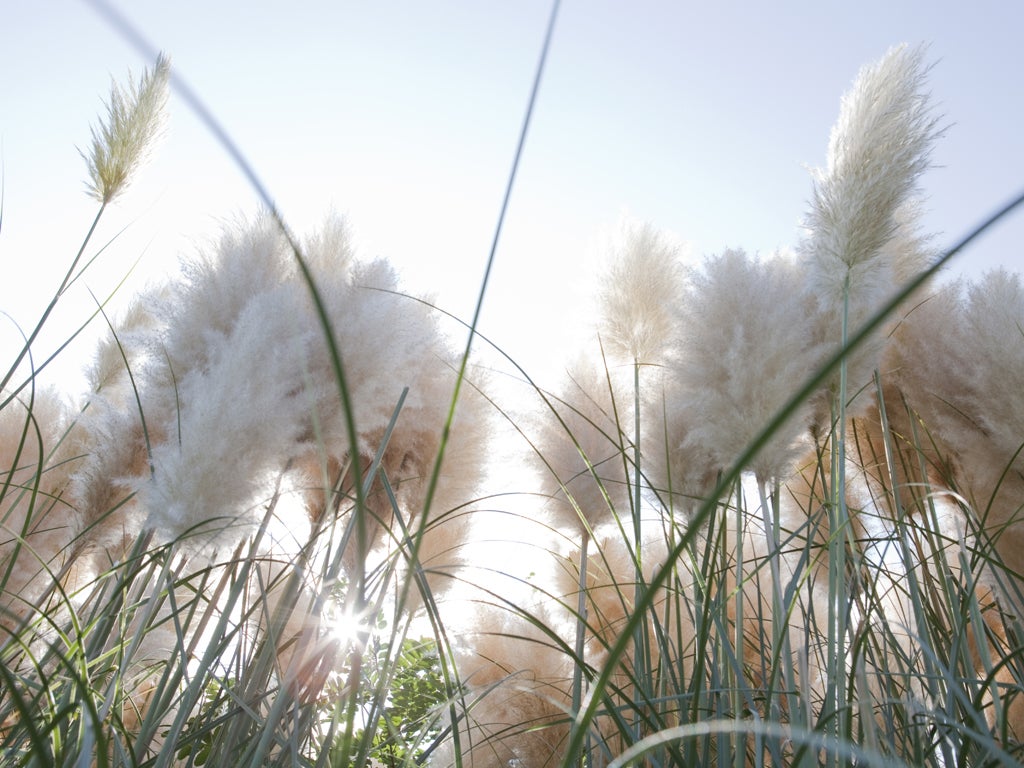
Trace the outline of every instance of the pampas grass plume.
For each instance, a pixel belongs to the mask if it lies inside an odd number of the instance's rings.
[[[667,412],[674,417],[687,412],[695,416],[683,435],[672,425],[667,433],[679,435],[680,444],[672,448],[709,457],[716,470],[727,470],[789,400],[795,388],[808,379],[822,359],[822,348],[811,340],[811,316],[806,301],[801,300],[803,277],[796,265],[783,255],[763,261],[737,249],[707,259],[701,271],[695,273],[679,305],[679,350],[668,370],[674,384],[674,396],[689,405],[673,404]],[[794,441],[808,427],[809,417],[806,403],[791,417],[784,428],[777,430],[756,457],[751,468],[763,479],[777,477],[786,470],[794,455]]]
[[[593,527],[614,518],[616,511],[628,508],[628,469],[622,458],[627,444],[620,418],[626,415],[616,411],[616,380],[590,360],[579,358],[571,368],[560,399],[552,403],[552,411],[544,413],[536,440],[535,462],[544,466],[539,469],[550,478],[548,492],[552,499],[549,509],[556,524],[588,534]],[[622,407],[628,401],[620,399],[619,408],[626,413],[632,409]]]
[[[1024,287],[1019,275],[996,269],[974,282],[957,281],[944,286],[907,316],[900,328],[892,362],[900,392],[929,430],[929,438],[951,462],[955,481],[976,507],[976,513],[990,515],[989,525],[1011,524],[1005,538],[1016,539],[1024,483],[1021,479],[1021,447],[1024,442],[1024,397],[1019,383],[1024,379]],[[1000,548],[1007,559],[1019,560],[1019,546]]]
[[[827,167],[815,173],[813,198],[806,222],[812,237],[802,248],[815,280],[818,295],[829,302],[841,302],[848,281],[851,294],[871,297],[891,289],[889,274],[878,257],[881,249],[893,237],[898,226],[896,213],[916,192],[918,179],[929,166],[931,145],[939,132],[924,89],[927,70],[923,62],[923,49],[900,46],[889,51],[879,62],[862,69],[852,90],[842,99],[840,115],[830,137]]]
[[[137,82],[129,82],[127,89],[116,82],[112,84],[110,100],[107,104],[107,118],[92,130],[92,145],[89,153],[81,152],[87,164],[88,173],[87,192],[103,205],[111,202],[126,189],[134,173],[144,160],[164,125],[170,70],[169,58],[160,53],[152,69],[146,70]]]
[[[805,223],[809,233],[799,249],[808,273],[809,289],[820,307],[819,338],[835,345],[865,323],[893,293],[896,280],[919,270],[922,244],[914,232],[914,208],[919,178],[929,166],[932,145],[941,132],[925,89],[927,72],[921,47],[911,48],[904,45],[891,49],[881,60],[862,69],[852,89],[843,97],[839,117],[830,137],[827,167],[815,173],[813,195]],[[885,346],[884,334],[878,333],[847,359],[850,395],[868,385]],[[827,408],[818,417],[819,422],[827,420]]]
[[[602,340],[609,354],[633,362],[650,363],[659,360],[670,335],[672,323],[671,308],[678,299],[681,290],[682,274],[678,259],[679,249],[649,224],[628,224],[623,227],[621,239],[600,290],[601,332]]]

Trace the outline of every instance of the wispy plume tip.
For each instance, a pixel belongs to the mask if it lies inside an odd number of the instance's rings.
[[[103,204],[110,203],[127,188],[135,172],[147,157],[153,143],[164,128],[170,71],[170,59],[161,53],[151,69],[147,69],[137,82],[129,81],[127,87],[113,82],[105,120],[92,129],[92,144],[89,153],[81,152],[87,164],[89,178],[87,182],[87,193]]]

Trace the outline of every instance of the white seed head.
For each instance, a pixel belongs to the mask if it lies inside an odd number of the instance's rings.
[[[681,267],[678,258],[679,249],[650,225],[625,227],[621,245],[616,248],[615,259],[607,270],[601,291],[600,302],[602,339],[611,354],[623,357],[631,362],[652,363],[660,358],[670,338],[672,325],[672,307],[682,291]]]
[[[87,182],[88,194],[103,204],[111,202],[126,189],[134,173],[147,157],[155,139],[162,133],[165,121],[170,65],[168,58],[160,53],[153,68],[146,70],[137,82],[129,81],[127,88],[114,81],[105,120],[92,129],[92,146],[89,153],[81,152],[87,163],[89,178]]]

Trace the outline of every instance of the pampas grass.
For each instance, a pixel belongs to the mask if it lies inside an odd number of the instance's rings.
[[[411,765],[509,767],[656,765],[1003,765],[1018,762],[1023,729],[1018,527],[1022,498],[1024,299],[1019,275],[999,270],[973,283],[937,284],[918,278],[931,262],[930,245],[916,224],[916,190],[940,131],[926,91],[924,50],[899,47],[862,71],[840,109],[825,169],[813,174],[806,237],[794,255],[726,251],[685,269],[669,236],[650,225],[625,227],[601,281],[592,346],[570,353],[565,380],[554,393],[527,382],[535,409],[514,404],[449,340],[440,310],[406,292],[388,263],[360,259],[345,221],[335,217],[301,241],[273,210],[226,226],[222,235],[187,258],[179,278],[151,286],[120,316],[109,317],[79,402],[16,379],[100,222],[99,215],[54,299],[4,377],[0,413],[0,751],[4,765]],[[168,68],[163,56],[135,85],[117,86],[87,158],[90,192],[104,208],[123,192],[160,125]],[[511,493],[488,496],[497,415],[509,420],[522,444],[501,446],[523,472]]]
[[[941,132],[927,96],[924,49],[904,46],[893,47],[881,60],[862,69],[853,88],[843,98],[839,118],[830,136],[826,169],[815,171],[812,200],[805,224],[809,233],[799,248],[820,313],[819,340],[831,345],[845,344],[849,330],[863,325],[890,297],[896,276],[908,277],[921,262],[912,249],[900,248],[898,244],[915,242],[913,219],[918,182],[930,163],[931,147]],[[849,396],[863,391],[878,365],[884,339],[877,334],[844,360]]]
[[[103,205],[110,203],[124,192],[137,170],[147,157],[155,140],[163,129],[170,71],[169,59],[161,54],[152,68],[147,70],[137,82],[129,82],[127,89],[114,80],[107,108],[107,119],[92,131],[91,151],[81,153],[87,164],[89,179],[87,185],[88,193]]]
[[[0,466],[5,467],[0,490],[0,561],[3,565],[0,581],[4,586],[0,622],[6,626],[16,625],[20,617],[33,612],[39,601],[56,580],[70,555],[69,545],[74,539],[70,520],[72,509],[65,495],[75,468],[79,463],[71,433],[73,422],[68,404],[54,390],[31,391],[29,401],[15,400],[0,412]]]
[[[741,251],[728,251],[705,261],[703,269],[692,276],[677,303],[679,318],[675,336],[675,353],[668,368],[673,396],[688,401],[685,407],[673,407],[669,412],[687,411],[700,416],[686,431],[682,449],[706,453],[715,472],[725,471],[787,401],[794,381],[805,381],[824,361],[823,347],[814,340],[809,302],[804,297],[804,274],[783,255],[762,261]],[[776,430],[750,467],[760,479],[771,479],[786,473],[811,425],[806,403],[782,429]],[[665,432],[679,432],[675,425],[666,425]]]

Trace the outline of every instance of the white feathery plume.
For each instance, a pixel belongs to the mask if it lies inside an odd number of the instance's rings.
[[[678,299],[682,286],[682,272],[678,258],[680,250],[650,224],[625,224],[622,229],[620,241],[614,248],[613,258],[601,283],[599,306],[601,314],[601,338],[609,355],[631,362],[654,363],[660,360],[671,338],[672,324],[671,309]]]
[[[968,508],[949,504],[938,523],[949,541],[966,542],[972,564],[977,564],[985,581],[977,588],[979,600],[988,605],[996,595],[1003,609],[995,615],[1021,614],[1020,591],[1007,586],[1006,576],[1024,573],[1024,389],[1024,285],[1020,275],[999,268],[972,282],[961,280],[944,286],[909,312],[898,330],[891,356],[894,382],[913,415],[901,425],[907,432],[913,460],[926,464],[927,477],[916,479],[935,493],[949,487]],[[1024,719],[1019,703],[1005,697],[1010,732],[1020,733]],[[1005,642],[1007,633],[1002,618],[987,618],[991,630]],[[990,545],[1006,568],[990,567]],[[997,681],[1012,686],[1014,681],[997,674]],[[951,553],[950,563],[961,563]]]
[[[1003,269],[997,269],[987,273],[978,281],[968,286],[964,309],[967,345],[960,352],[973,396],[970,412],[976,413],[979,426],[988,434],[996,449],[1008,460],[1020,449],[1024,439],[1024,296],[1021,276]]]
[[[254,296],[239,316],[234,328],[212,349],[208,365],[179,372],[174,396],[181,405],[174,424],[164,425],[167,439],[154,446],[152,454],[153,476],[140,478],[138,496],[148,512],[150,525],[174,538],[187,533],[212,538],[216,529],[242,520],[259,521],[261,509],[270,502],[276,476],[285,470],[305,429],[309,405],[295,385],[308,353],[308,341],[296,328],[300,305],[289,285]],[[213,524],[214,530],[202,528]]]
[[[86,372],[89,389],[93,393],[103,392],[104,398],[113,399],[113,391],[116,390],[126,398],[133,397],[130,379],[127,375],[126,367],[133,371],[141,370],[150,352],[148,338],[159,326],[159,321],[152,310],[161,303],[160,289],[151,288],[144,291],[134,298],[124,314],[111,324],[111,332],[100,340],[92,362]]]
[[[964,305],[965,286],[962,278],[941,287],[910,311],[897,328],[894,346],[887,358],[887,368],[892,369],[892,377],[910,406],[921,415],[927,428],[936,435],[945,435],[951,445],[961,441],[953,438],[967,424],[983,416],[976,408],[976,398],[965,354],[970,354],[976,341],[969,336]]]
[[[1002,543],[998,548],[1004,559],[1020,568],[1024,563],[1020,556],[1024,540],[1016,523],[1024,514],[1020,501],[1024,496],[1024,456],[1018,453],[1024,443],[1024,395],[1019,384],[1024,378],[1024,289],[1020,276],[1001,269],[987,273],[976,283],[955,282],[947,285],[909,314],[899,328],[893,366],[898,387],[927,430],[926,442],[937,444],[943,461],[952,459],[951,468],[960,491],[977,507],[976,514],[988,514],[991,532],[998,531]]]
[[[214,246],[185,264],[181,278],[147,293],[116,328],[117,338],[101,344],[93,376],[97,387],[84,418],[86,463],[75,479],[75,498],[82,512],[75,525],[85,569],[120,560],[143,529],[150,528],[158,542],[180,541],[198,567],[254,532],[270,511],[274,516],[261,541],[261,551],[287,561],[302,550],[322,564],[334,551],[353,506],[337,495],[352,492],[349,437],[323,323],[289,245],[271,218],[229,228]],[[445,430],[458,359],[445,345],[436,314],[415,299],[397,294],[397,276],[385,263],[355,264],[342,222],[333,219],[310,243],[309,260],[343,360],[352,401],[360,465],[364,474],[378,451],[404,387],[410,388],[381,462],[409,531],[424,527],[418,553],[429,589],[436,593],[452,584],[449,571],[460,562],[469,527],[460,514],[471,501],[482,471],[486,402],[469,389],[461,399],[449,433]],[[369,523],[364,547],[351,542],[340,557],[349,577],[365,568],[358,556],[377,557],[380,548],[411,547],[392,522],[393,506],[379,481],[366,496]],[[332,651],[316,642],[323,617],[313,614],[315,591],[301,590],[294,616],[302,640],[287,674],[307,684],[303,664]],[[445,436],[448,450],[429,519],[424,518],[425,497],[435,458]],[[412,612],[419,604],[418,592],[405,607]],[[326,513],[343,516],[337,529]],[[327,529],[313,547],[309,536]]]
[[[147,373],[154,366],[150,356],[163,350],[155,349],[151,339],[163,327],[155,313],[167,290],[149,289],[134,300],[122,318],[112,324],[110,333],[99,342],[92,365],[87,372],[90,393],[80,418],[77,442],[82,459],[72,478],[71,493],[75,506],[76,556],[84,563],[96,556],[100,567],[116,560],[126,541],[134,539],[142,530],[144,518],[133,495],[136,479],[148,475],[151,467],[149,444],[164,439],[164,425],[173,421],[174,398],[155,398],[160,389],[149,385]]]
[[[551,399],[553,409],[540,415],[533,459],[545,480],[546,494],[552,498],[547,508],[556,524],[587,534],[596,526],[629,509],[629,471],[624,459],[629,454],[629,420],[632,408],[627,406],[630,398],[621,396],[620,386],[607,370],[581,357],[571,367],[560,397]]]
[[[348,429],[324,328],[289,245],[271,218],[264,215],[253,224],[228,230],[214,249],[186,263],[182,278],[149,295],[145,312],[138,312],[129,332],[134,390],[118,375],[111,346],[102,347],[97,373],[119,384],[94,397],[94,454],[124,461],[117,470],[106,461],[81,476],[82,494],[96,510],[131,487],[160,538],[170,539],[211,526],[198,545],[227,544],[251,529],[260,519],[285,471],[305,477],[310,514],[319,515],[339,477],[325,477],[319,466],[340,472],[350,465]],[[408,520],[422,513],[430,474],[443,437],[458,359],[446,346],[436,315],[424,303],[399,294],[396,273],[384,263],[355,264],[342,222],[334,220],[310,242],[310,265],[340,351],[349,389],[361,468],[365,472],[377,451],[404,389],[409,388],[381,465]],[[456,412],[433,510],[439,515],[468,501],[483,468],[478,443],[486,429],[482,399],[466,395]],[[448,558],[468,526],[434,524],[422,554]],[[367,499],[374,514],[387,524],[392,505],[379,489]],[[384,530],[373,531],[381,544]]]
[[[438,324],[438,316],[428,304],[400,293],[397,275],[386,262],[352,263],[347,290],[337,279],[320,281],[321,294],[329,308],[346,371],[363,470],[379,449],[386,428],[407,389],[381,465],[403,510],[413,519],[425,511],[427,490],[444,434],[459,363],[458,355],[449,348]],[[445,524],[440,520],[470,500],[483,470],[483,456],[478,447],[487,429],[486,402],[467,385],[455,413],[430,513],[429,539],[424,541],[419,555],[425,560],[453,557],[468,527],[460,522]],[[329,449],[347,454],[348,440],[346,422],[328,358],[323,354],[314,359],[311,372],[322,440]],[[381,519],[390,520],[391,506],[379,485],[368,502]]]
[[[327,216],[323,225],[305,240],[303,255],[313,274],[314,278],[318,283],[323,282],[327,287],[332,284],[331,275],[337,276],[346,272],[354,262],[355,256],[350,229],[344,218],[334,212]]]
[[[884,258],[892,264],[894,281],[894,287],[902,287],[925,271],[937,254],[932,243],[932,236],[920,233],[919,224],[922,213],[921,203],[912,198],[899,207],[894,214],[896,229],[893,236],[883,249],[885,253]],[[915,296],[920,296],[927,286],[923,286]]]
[[[692,414],[684,434],[674,426],[670,431],[681,443],[672,447],[693,455],[705,454],[716,471],[730,468],[822,362],[822,346],[812,342],[812,314],[802,291],[803,277],[794,262],[780,255],[763,261],[736,249],[707,259],[700,271],[695,272],[678,305],[680,343],[678,355],[670,367],[674,396],[669,412],[676,417]],[[788,471],[799,435],[806,434],[810,418],[808,405],[803,404],[771,435],[750,466],[761,479],[775,478]]]
[[[294,259],[290,257],[286,240],[273,218],[262,213],[252,222],[239,221],[225,228],[217,241],[183,261],[181,268],[182,276],[164,289],[150,308],[163,330],[159,335],[149,334],[156,365],[166,364],[171,375],[183,375],[187,370],[207,366],[225,338],[230,335],[249,302],[267,291],[293,282],[296,270]]]
[[[160,53],[152,69],[147,69],[137,82],[130,81],[127,89],[113,81],[107,109],[107,120],[92,130],[92,145],[89,153],[81,152],[86,161],[89,175],[88,194],[103,204],[110,203],[127,188],[136,170],[146,159],[154,141],[160,134],[165,123],[170,69],[169,59]]]
[[[157,527],[158,539],[171,540],[213,518],[230,525],[245,510],[257,517],[253,497],[266,497],[267,491],[250,486],[269,482],[265,472],[289,460],[274,429],[292,434],[301,428],[292,399],[278,397],[283,389],[291,395],[304,338],[293,330],[301,323],[295,304],[297,291],[282,280],[281,238],[262,220],[253,227],[225,235],[221,240],[222,261],[212,256],[195,258],[183,266],[183,278],[145,294],[116,328],[117,338],[101,343],[93,376],[96,389],[83,423],[89,436],[87,463],[76,479],[76,494],[89,537],[116,558],[120,538],[136,536],[147,520]],[[276,376],[278,365],[291,373]]]
[[[886,249],[901,227],[900,214],[916,195],[920,177],[929,165],[932,144],[940,132],[925,89],[927,72],[923,49],[904,46],[893,47],[880,61],[862,69],[852,89],[842,99],[840,115],[830,137],[827,167],[815,173],[813,195],[805,223],[809,234],[799,249],[809,274],[809,289],[821,306],[821,338],[836,346],[841,341],[844,316],[850,335],[873,315],[894,292],[894,280],[908,269],[893,262],[893,249]],[[851,396],[869,382],[883,348],[883,334],[877,334],[872,343],[866,344],[848,360],[849,392]]]
[[[480,448],[488,429],[487,403],[472,384],[463,386],[444,449],[445,453],[430,509],[426,509],[428,487],[442,443],[459,365],[459,355],[449,347],[438,324],[438,315],[428,304],[400,293],[396,272],[384,261],[352,265],[352,307],[333,321],[348,372],[349,389],[355,415],[360,451],[369,458],[378,451],[383,434],[404,390],[408,389],[381,464],[411,527],[425,527],[418,554],[422,565],[434,572],[446,572],[461,560],[461,548],[470,528],[462,517],[473,498],[484,468],[484,453]],[[320,403],[327,445],[348,445],[341,441],[344,419],[337,394]],[[385,520],[390,519],[391,507],[379,484],[369,502]]]

